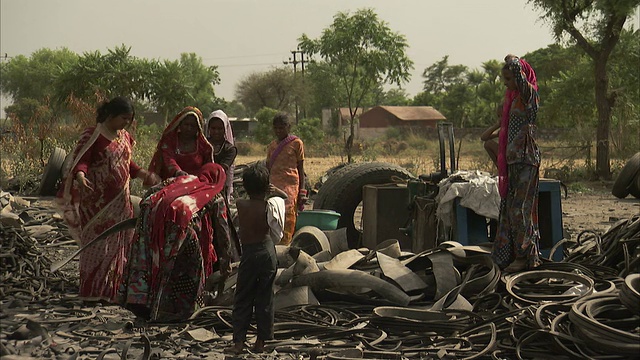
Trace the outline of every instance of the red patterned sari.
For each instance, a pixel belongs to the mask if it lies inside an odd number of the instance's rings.
[[[190,106],[185,108],[178,114],[174,118],[171,122],[165,129],[159,141],[151,162],[149,166],[149,170],[159,175],[163,180],[174,176],[177,170],[181,170],[193,175],[199,173],[202,165],[213,162],[213,148],[204,135],[203,126],[203,116],[199,109]],[[195,139],[195,151],[187,153],[181,153],[178,147],[178,133],[180,124],[188,115],[192,115],[196,117],[199,131]]]
[[[124,130],[118,131],[117,136],[111,140],[102,123],[94,127],[87,128],[83,133],[73,153],[73,160],[69,169],[63,169],[65,176],[64,182],[58,194],[57,202],[72,235],[82,246],[112,226],[133,216],[129,185],[130,177],[139,171],[139,167],[131,160],[133,141],[128,132]],[[115,297],[120,284],[132,238],[133,230],[117,233],[92,246],[80,255],[80,296],[87,299],[98,299],[112,301]],[[93,191],[85,190],[74,181],[76,172],[81,170],[85,172],[87,178],[93,185]]]
[[[151,188],[141,203],[141,212],[129,263],[125,272],[126,280],[123,285],[119,302],[153,321],[174,321],[187,319],[199,305],[206,278],[211,272],[211,266],[217,259],[211,240],[213,230],[209,215],[214,203],[223,201],[220,193],[225,183],[224,169],[218,164],[210,163],[203,166],[199,176],[188,175],[167,179],[164,183]]]

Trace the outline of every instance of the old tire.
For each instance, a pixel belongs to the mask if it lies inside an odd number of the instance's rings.
[[[290,246],[299,248],[306,253],[311,256],[323,251],[330,251],[331,247],[328,239],[325,233],[317,227],[311,226],[304,226],[295,232]]]
[[[324,203],[327,197],[332,192],[325,189],[335,188],[337,183],[343,180],[343,175],[349,172],[360,164],[356,163],[351,163],[353,164],[348,164],[332,172],[331,174],[322,185],[314,199],[313,204],[314,209],[323,209]],[[327,173],[329,173],[330,169]],[[323,187],[325,190],[323,191]]]
[[[62,167],[67,154],[65,150],[57,147],[56,146],[51,153],[43,173],[38,191],[38,194],[42,196],[53,196],[57,194],[58,184],[62,174]]]
[[[626,197],[630,192],[630,187],[634,188],[637,186],[632,185],[637,175],[640,171],[640,152],[638,152],[629,159],[617,177],[613,185],[612,190],[612,194],[617,197],[622,199]],[[636,189],[632,189],[637,193]]]
[[[392,183],[394,176],[404,180],[414,177],[410,172],[403,168],[394,164],[378,162],[372,162],[368,163],[359,163],[346,166],[335,173],[320,189],[318,193],[318,197],[321,201],[314,201],[314,209],[324,209],[333,210],[341,214],[338,224],[338,228],[347,227],[347,240],[350,248],[356,248],[360,246],[360,242],[361,232],[355,228],[354,219],[354,214],[356,209],[362,200],[362,190],[365,185]]]
[[[636,174],[635,178],[632,182],[629,187],[629,193],[633,196],[638,199],[640,199],[640,172],[639,170]]]

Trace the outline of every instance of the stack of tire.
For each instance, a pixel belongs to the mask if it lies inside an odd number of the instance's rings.
[[[397,165],[382,162],[351,163],[341,167],[330,175],[320,188],[313,202],[313,209],[320,209],[333,210],[341,214],[338,224],[338,228],[346,227],[348,244],[350,248],[357,248],[360,244],[361,233],[354,225],[354,214],[363,198],[362,194],[364,185],[379,184],[386,184],[409,179],[414,177],[409,171]]]
[[[640,199],[640,152],[638,152],[629,159],[617,177],[612,188],[612,194],[617,197],[622,199],[628,196],[629,194],[636,198]]]

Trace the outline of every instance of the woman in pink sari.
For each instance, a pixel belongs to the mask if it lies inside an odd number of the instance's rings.
[[[270,171],[270,183],[287,193],[284,235],[280,243],[282,245],[288,245],[291,243],[297,219],[297,212],[299,208],[303,207],[307,199],[307,192],[305,188],[304,175],[304,146],[302,140],[296,136],[289,134],[290,128],[290,120],[287,114],[281,113],[275,116],[273,120],[273,129],[277,139],[271,142],[268,147],[267,158],[267,166]]]
[[[204,164],[213,162],[213,148],[206,138],[203,129],[203,116],[200,110],[195,107],[190,106],[185,108],[175,116],[171,123],[166,127],[162,135],[149,167],[149,171],[159,174],[163,180],[171,177],[190,174],[194,175],[199,173],[201,168]]]
[[[126,98],[117,97],[100,106],[97,111],[97,125],[86,129],[83,133],[73,153],[73,161],[68,169],[63,169],[64,178],[63,185],[59,191],[57,202],[72,235],[82,246],[112,226],[133,216],[129,185],[130,178],[141,178],[148,186],[160,182],[159,177],[154,173],[141,169],[131,158],[134,141],[130,135],[124,128],[130,124],[134,117],[134,108]],[[112,302],[122,281],[122,276],[133,235],[132,231],[125,231],[113,235],[102,241],[93,245],[80,255],[80,297],[86,300],[104,300]]]

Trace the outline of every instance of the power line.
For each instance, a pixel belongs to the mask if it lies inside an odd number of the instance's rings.
[[[277,63],[257,63],[255,64],[230,64],[216,65],[214,66],[221,67],[236,67],[251,66],[255,66],[274,65],[280,65]]]
[[[288,61],[283,61],[283,64],[288,65],[292,64],[294,69],[294,76],[298,75],[297,74],[297,64],[300,63],[301,67],[302,81],[304,86],[304,75],[305,69],[304,65],[310,61],[305,59],[305,52],[301,50],[292,50],[291,53],[293,56],[293,60],[290,56]],[[297,93],[294,99],[295,99],[295,109],[296,125],[299,121],[298,98]],[[306,110],[303,105],[303,117],[306,118]],[[300,60],[298,60],[297,54],[301,55],[300,56]]]
[[[226,59],[245,58],[257,57],[272,56],[279,55],[282,53],[273,53],[269,54],[264,54],[244,55],[231,56],[223,57],[203,58],[205,60],[217,60]]]

